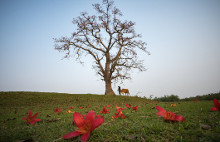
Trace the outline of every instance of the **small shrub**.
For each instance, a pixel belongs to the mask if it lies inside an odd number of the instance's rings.
[[[201,95],[194,96],[196,97],[192,97],[181,99],[184,101],[200,100],[213,100],[215,98],[219,100],[220,100],[220,92],[216,93],[213,93],[205,95],[199,96]]]
[[[164,97],[160,97],[158,98],[156,97],[152,100],[164,102],[168,102],[179,101],[180,100],[178,96],[177,95],[173,95],[173,94],[169,96],[167,95],[162,96]]]

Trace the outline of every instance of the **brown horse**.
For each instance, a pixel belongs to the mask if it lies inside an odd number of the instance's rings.
[[[128,96],[129,94],[129,90],[127,89],[123,89],[119,92],[122,92],[120,93]]]

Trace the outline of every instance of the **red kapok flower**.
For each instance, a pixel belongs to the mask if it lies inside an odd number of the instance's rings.
[[[111,117],[114,119],[115,119],[119,117],[119,118],[124,119],[126,116],[121,112],[125,109],[123,108],[117,108],[117,112],[119,112],[114,114],[116,115]]]
[[[131,104],[126,104],[126,107],[130,109],[131,108]]]
[[[138,111],[138,106],[134,107],[131,107],[134,111]]]
[[[54,110],[55,113],[60,113],[61,112],[61,108],[57,108],[55,109]]]
[[[211,111],[220,111],[220,104],[217,99],[213,99],[213,102],[215,107],[213,107],[212,106]]]
[[[70,107],[69,108],[69,109],[73,109],[75,107],[72,106]]]
[[[36,118],[38,114],[39,113],[37,113],[32,116],[32,111],[30,110],[27,118],[25,117],[22,118],[22,120],[26,120],[27,123],[31,124],[35,124],[35,122],[42,121],[41,119],[36,119]]]
[[[78,129],[75,131],[69,133],[63,136],[64,139],[67,139],[81,135],[82,135],[81,137],[81,141],[87,141],[89,139],[90,135],[91,132],[98,127],[103,123],[104,123],[104,117],[99,115],[95,115],[95,112],[91,110],[91,111],[86,114],[85,119],[80,113],[76,112],[73,115],[73,120]]]
[[[103,111],[98,112],[101,113],[105,114],[109,113],[109,109],[105,109],[104,105],[103,107]]]
[[[157,115],[159,115],[163,117],[165,117],[163,118],[167,121],[175,121],[173,122],[178,121],[185,121],[185,118],[184,117],[180,115],[176,115],[176,114],[170,111],[167,112],[162,108],[158,106],[156,106],[157,111],[158,109]]]

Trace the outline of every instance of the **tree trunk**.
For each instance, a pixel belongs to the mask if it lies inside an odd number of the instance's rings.
[[[104,79],[106,88],[105,95],[115,95],[114,91],[112,89],[111,82],[112,84],[111,80],[110,67],[110,55],[108,50],[106,53],[106,57],[105,70]]]
[[[112,90],[111,81],[105,81],[106,91],[105,90],[105,95],[115,95],[114,91]]]

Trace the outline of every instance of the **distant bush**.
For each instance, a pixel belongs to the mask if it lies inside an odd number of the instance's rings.
[[[185,101],[199,100],[213,100],[215,98],[219,100],[220,100],[220,92],[216,93],[213,93],[205,95],[200,96],[200,95],[193,97],[185,98],[181,100]]]
[[[162,96],[164,97],[160,97],[158,98],[156,97],[152,100],[156,101],[167,102],[179,101],[180,100],[178,96],[177,95],[173,95],[173,94],[169,96],[167,95]]]

